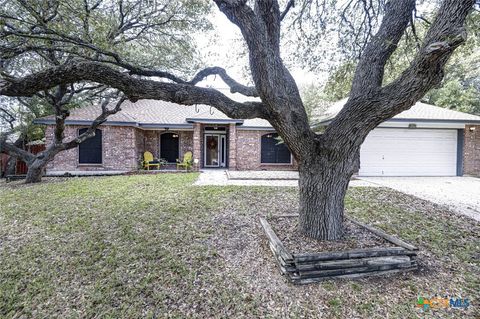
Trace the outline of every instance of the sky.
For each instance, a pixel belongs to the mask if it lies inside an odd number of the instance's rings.
[[[196,39],[198,40],[201,52],[205,52],[205,60],[209,66],[217,66],[224,67],[229,75],[242,84],[247,82],[246,75],[242,67],[248,61],[246,57],[240,61],[236,60],[234,50],[241,50],[243,39],[240,31],[237,26],[230,22],[227,17],[216,8],[213,8],[213,12],[209,18],[214,28],[212,34],[215,39],[213,42],[205,38]],[[299,68],[289,69],[299,86],[307,85],[324,81],[326,75],[317,75]],[[227,87],[218,77],[214,80],[212,76],[200,85],[209,85],[215,87]]]

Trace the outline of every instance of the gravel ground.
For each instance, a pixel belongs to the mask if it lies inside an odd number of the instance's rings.
[[[298,179],[298,172],[288,171],[229,171],[217,169],[208,169],[202,171],[194,185],[201,186],[275,186],[298,187],[298,180],[293,179],[296,175]],[[351,187],[379,187],[375,184],[361,180],[353,180],[349,183]]]
[[[480,222],[480,179],[472,177],[366,177],[361,180],[379,185],[391,188],[404,193],[445,206],[456,212],[474,219]]]

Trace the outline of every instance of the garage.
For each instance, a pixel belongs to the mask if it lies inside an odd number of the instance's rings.
[[[367,136],[361,148],[359,176],[456,176],[469,175],[478,176],[480,169],[480,116],[461,112],[420,102],[416,102],[411,108],[396,115],[392,118],[382,123]],[[322,128],[329,125],[346,104],[347,97],[329,106],[314,127]]]
[[[370,133],[361,147],[359,176],[457,176],[457,137],[458,131],[455,129],[420,129],[398,128],[377,128]]]

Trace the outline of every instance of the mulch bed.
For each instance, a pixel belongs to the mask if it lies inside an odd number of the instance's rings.
[[[339,251],[355,249],[361,249],[379,247],[396,247],[392,243],[353,223],[349,220],[345,218],[344,225],[344,236],[342,240],[336,241],[321,241],[302,235],[299,229],[298,218],[292,217],[273,217],[268,221],[279,238],[291,253],[313,253]]]
[[[294,284],[307,284],[335,278],[360,278],[368,276],[374,276],[397,273],[417,269],[416,257],[418,248],[378,229],[348,218],[344,219],[344,235],[342,240],[334,241],[320,241],[308,238],[300,234],[298,223],[298,216],[284,216],[270,217],[272,225],[265,218],[260,218],[260,222],[269,241],[269,245],[280,271]]]

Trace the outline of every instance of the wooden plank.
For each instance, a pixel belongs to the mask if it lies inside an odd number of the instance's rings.
[[[295,284],[307,284],[319,282],[328,280],[337,279],[354,279],[367,277],[378,276],[389,275],[414,270],[418,267],[414,267],[406,268],[389,270],[370,272],[351,274],[342,275],[331,277],[325,277],[307,278],[303,279],[297,278],[291,278],[291,282]]]
[[[349,274],[369,272],[385,271],[386,270],[399,269],[413,267],[410,261],[405,262],[397,264],[381,265],[367,265],[360,267],[349,268],[337,269],[324,270],[304,271],[300,271],[298,277],[302,279],[304,278],[325,277],[329,277],[342,275]]]
[[[260,222],[270,242],[273,246],[274,250],[287,262],[289,261],[293,261],[293,257],[291,253],[285,248],[283,244],[278,237],[271,227],[270,225],[264,218],[260,217]]]
[[[297,268],[296,268],[295,264],[291,263],[286,263],[281,256],[278,255],[273,246],[270,242],[269,245],[270,249],[274,255],[274,258],[276,263],[283,273],[293,273],[297,272]]]
[[[412,255],[416,255],[416,252],[409,251],[404,248],[400,247],[392,247],[388,248],[382,248],[360,249],[351,250],[335,252],[330,252],[307,254],[294,254],[293,257],[296,264],[303,263],[331,260],[353,259],[357,258],[380,257],[385,256]]]
[[[384,265],[404,263],[411,263],[411,259],[409,256],[401,255],[399,256],[392,256],[378,257],[366,258],[350,259],[327,261],[321,261],[313,263],[303,264],[297,264],[298,271],[324,270],[333,269],[341,269],[358,267],[372,265]]]
[[[392,243],[405,248],[412,251],[417,250],[418,250],[418,248],[412,245],[405,242],[400,239],[390,235],[380,230],[368,225],[362,223],[348,217],[347,217],[351,222],[359,226],[364,228],[377,235]]]
[[[286,214],[276,215],[272,215],[271,218],[288,218],[299,217],[299,214],[297,213],[293,213],[295,214]]]

